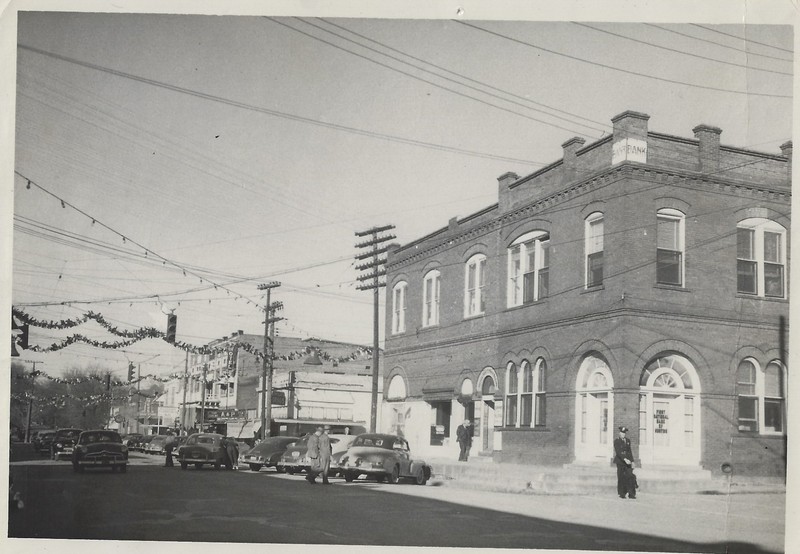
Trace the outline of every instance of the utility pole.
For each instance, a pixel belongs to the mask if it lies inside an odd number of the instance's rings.
[[[267,400],[267,386],[268,362],[270,371],[272,367],[271,360],[271,354],[269,353],[268,344],[270,340],[269,331],[271,310],[270,309],[271,290],[280,286],[281,284],[275,281],[258,285],[258,290],[266,290],[265,314],[264,341],[262,351],[261,408],[260,435],[262,440],[266,438],[270,435],[270,431],[268,427],[271,423],[267,416],[267,411],[268,403],[271,412],[271,399]],[[270,383],[271,385],[271,370],[270,373]]]
[[[273,369],[274,355],[275,323],[284,318],[274,317],[275,312],[283,308],[283,302],[273,302],[269,307],[269,322],[270,326],[269,339],[268,369],[265,393],[266,398],[266,402],[265,406],[266,410],[265,418],[268,423],[267,436],[271,436],[272,398],[273,381],[274,367]]]
[[[203,366],[202,378],[201,391],[201,409],[200,428],[200,432],[204,432],[205,417],[205,407],[206,385],[206,379],[208,367],[208,363],[204,363]]]
[[[30,442],[30,431],[32,415],[33,403],[33,397],[29,398],[28,407],[26,421],[25,442]],[[36,384],[35,383],[36,376],[35,374],[36,368],[36,364],[43,362],[31,361],[33,365],[32,373],[33,375],[32,383]]]
[[[181,424],[181,434],[186,428],[186,400],[188,384],[188,361],[189,353],[186,349],[185,363],[185,367],[183,389],[183,395],[181,407],[180,426]]]
[[[355,233],[356,237],[372,236],[369,240],[355,245],[358,249],[371,248],[371,250],[356,256],[357,261],[373,258],[371,261],[355,266],[358,271],[368,270],[372,272],[357,277],[358,281],[365,283],[357,286],[357,290],[373,290],[374,295],[373,316],[373,350],[372,373],[372,389],[370,427],[370,432],[376,432],[378,403],[379,355],[379,289],[386,286],[385,282],[380,282],[380,277],[386,274],[385,264],[388,258],[379,255],[388,252],[388,246],[379,246],[384,242],[395,239],[396,235],[386,235],[380,236],[378,234],[395,228],[392,224]]]
[[[140,397],[141,371],[141,363],[137,363],[137,391],[136,414],[136,432],[139,433],[141,432],[140,427]]]

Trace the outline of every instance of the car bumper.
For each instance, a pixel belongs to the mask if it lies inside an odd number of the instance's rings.
[[[366,466],[347,465],[338,468],[339,471],[346,471],[369,475],[388,475],[389,473],[384,467],[377,468]]]
[[[110,459],[102,458],[100,459],[85,459],[77,460],[75,463],[80,466],[108,466],[127,465],[129,460],[123,459]]]
[[[66,449],[56,452],[54,452],[54,458],[55,460],[59,460],[63,458],[71,458],[73,454],[73,449],[69,448],[71,449]]]

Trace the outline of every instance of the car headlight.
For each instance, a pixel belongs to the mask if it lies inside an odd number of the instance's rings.
[[[60,443],[56,443],[56,447],[59,448],[61,448],[63,445]]]

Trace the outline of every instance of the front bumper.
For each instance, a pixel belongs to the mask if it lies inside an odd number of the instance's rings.
[[[59,460],[63,458],[71,458],[73,454],[73,447],[67,447],[54,452],[54,459]]]
[[[77,465],[82,466],[119,466],[128,464],[128,460],[120,458],[83,458],[76,461]]]

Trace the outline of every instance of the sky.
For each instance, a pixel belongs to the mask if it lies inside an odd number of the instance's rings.
[[[199,346],[240,329],[249,334],[262,334],[264,297],[257,284],[280,281],[271,298],[284,304],[277,334],[372,345],[372,293],[356,290],[355,232],[392,223],[399,244],[409,242],[497,202],[497,177],[510,170],[524,176],[561,157],[561,144],[577,135],[591,142],[610,133],[612,117],[628,109],[650,114],[649,130],[692,138],[692,128],[702,123],[722,128],[721,143],[779,154],[779,145],[793,137],[793,27],[789,24],[719,24],[699,16],[696,23],[669,23],[643,17],[632,24],[574,16],[560,21],[520,21],[461,18],[386,19],[304,15],[300,17],[24,12],[18,19],[12,185],[13,246],[8,289],[13,306],[41,321],[74,320],[91,310],[119,329],[166,328],[167,312],[178,314],[177,339]],[[56,376],[71,368],[101,366],[122,379],[129,361],[143,362],[143,372],[165,375],[183,370],[184,352],[155,338],[115,350],[78,343],[54,352],[24,352],[21,358]],[[44,348],[77,332],[100,342],[117,339],[91,320],[71,329],[31,329],[31,343]],[[381,293],[381,340],[385,305]]]

